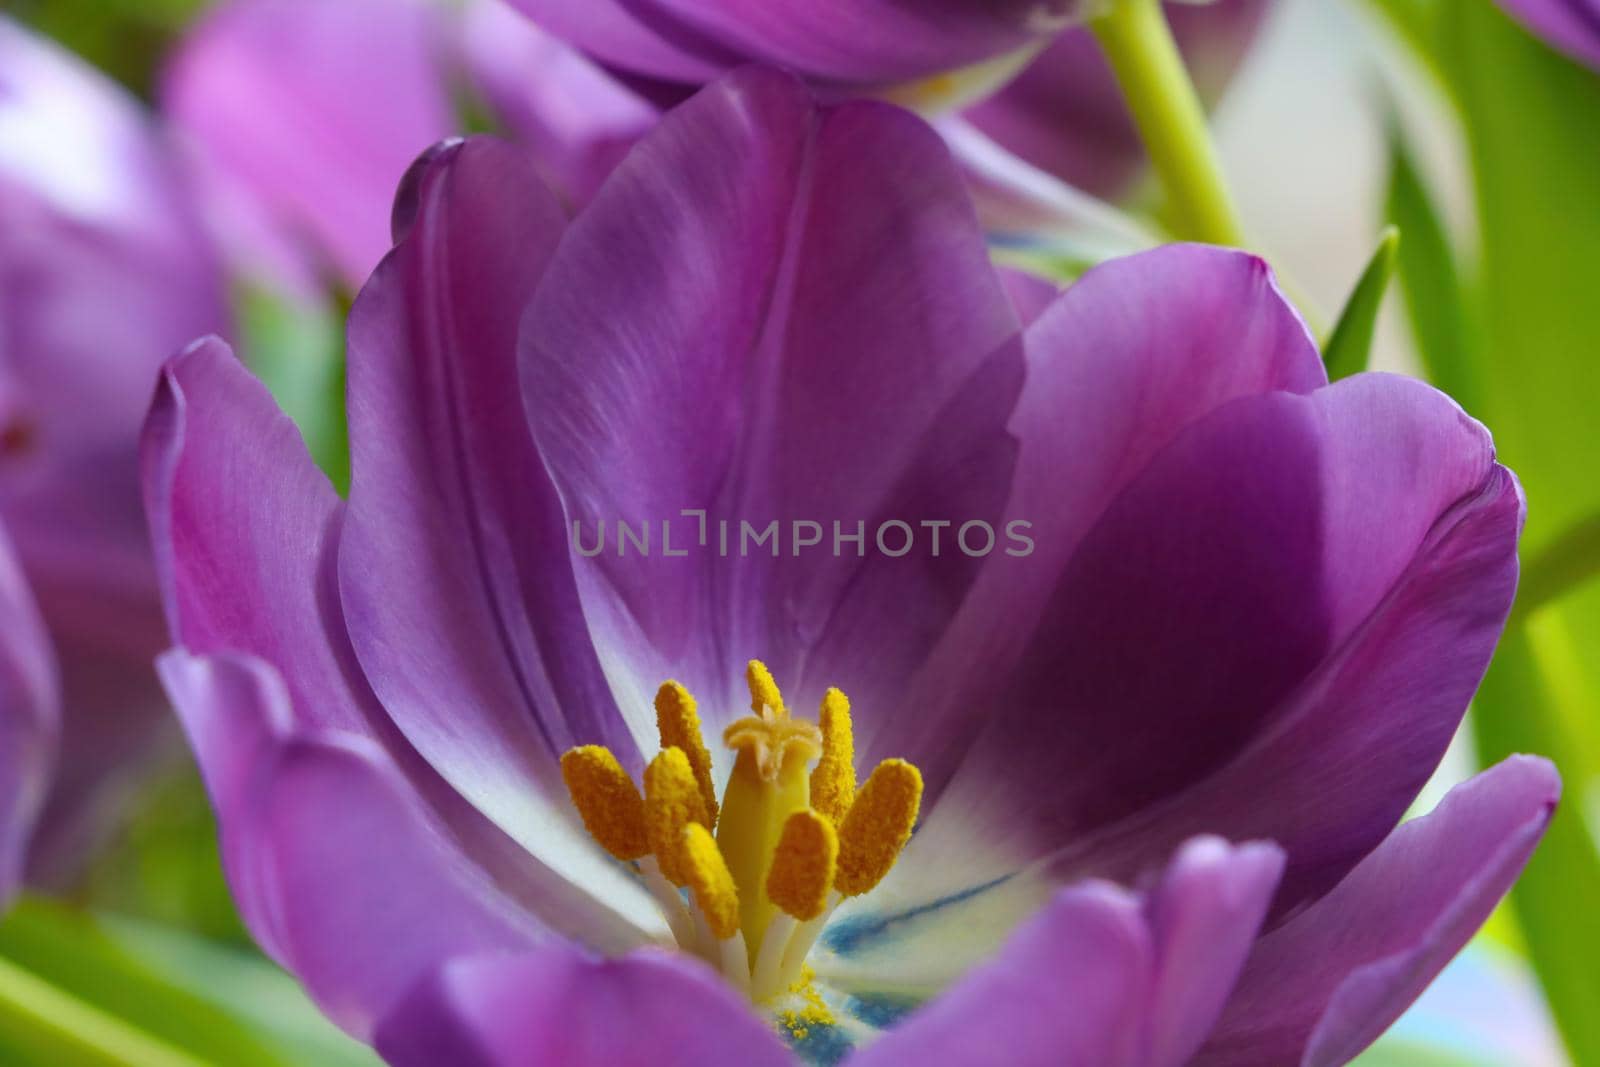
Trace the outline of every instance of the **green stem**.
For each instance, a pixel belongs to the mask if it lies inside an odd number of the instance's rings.
[[[76,998],[8,960],[0,959],[0,1046],[25,1051],[41,1062],[64,1067],[206,1067],[202,1062]]]
[[[1243,246],[1243,235],[1207,125],[1205,112],[1174,39],[1159,0],[1113,0],[1108,13],[1090,23],[1114,71],[1170,203],[1172,229],[1178,238],[1222,245]]]

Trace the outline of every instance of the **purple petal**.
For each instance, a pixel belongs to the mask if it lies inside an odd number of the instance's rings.
[[[1001,280],[1022,325],[1029,326],[1042,315],[1061,293],[1061,287],[1051,281],[1034,274],[1016,269],[1004,268],[999,271]]]
[[[994,1063],[1003,1050],[1004,1062],[1022,1067],[1118,1067],[1136,1063],[1141,1024],[1147,1008],[1153,947],[1136,898],[1105,883],[1063,890],[1044,910],[1013,935],[992,962],[975,969],[952,989],[858,1054],[851,1067],[879,1067],[916,1062],[977,1064]]]
[[[947,152],[931,132],[901,111],[871,103],[820,111],[799,84],[781,75],[747,70],[711,88],[671,116],[617,172],[565,240],[524,326],[524,391],[541,451],[587,544],[601,521],[651,527],[657,550],[650,558],[608,550],[580,564],[586,601],[603,653],[631,660],[646,737],[649,691],[670,674],[698,693],[713,722],[735,711],[742,660],[761,656],[798,702],[818,700],[824,685],[839,684],[864,706],[878,704],[923,657],[971,580],[972,562],[954,551],[891,560],[871,547],[831,552],[832,521],[845,533],[890,517],[910,520],[994,517],[1015,449],[1003,429],[1021,374],[1016,322]],[[759,548],[739,559],[740,521],[760,530],[771,519],[784,525],[780,559]],[[684,509],[705,510],[707,542],[687,559],[665,558],[660,523],[671,519],[678,552],[699,532]],[[790,550],[790,520],[816,521],[828,541],[797,558]],[[718,519],[730,522],[730,552],[718,557]]]
[[[332,566],[343,509],[324,477],[314,467],[293,425],[220,341],[204,341],[170,363],[155,401],[146,433],[145,463],[150,519],[172,627],[181,645],[191,653],[245,652],[273,665],[288,686],[296,728],[315,733],[330,729],[362,737],[383,748],[464,850],[525,906],[558,927],[607,948],[635,944],[658,922],[644,892],[599,858],[597,845],[557,818],[518,828],[524,840],[543,840],[542,859],[562,848],[560,872],[528,855],[442,780],[409,746],[366,685],[346,635]],[[587,891],[605,892],[610,904],[592,898]]]
[[[1437,764],[1493,651],[1515,583],[1514,540],[1521,523],[1523,500],[1513,478],[1499,470],[1480,494],[1442,518],[1434,535],[1379,610],[1307,680],[1271,730],[1258,737],[1226,767],[1191,789],[1077,845],[1070,860],[1098,870],[1136,871],[1174,838],[1202,828],[1237,835],[1271,835],[1291,855],[1277,907],[1280,912],[1325,891],[1386,836]]]
[[[1075,0],[960,0],[943,3],[906,4],[897,0],[652,0],[648,6],[670,14],[749,59],[794,70],[813,80],[877,85],[923,78],[976,64],[1020,49],[1081,13],[1082,5]]]
[[[1148,1026],[1151,1036],[1146,1061],[1153,1066],[1186,1064],[1210,1032],[1249,953],[1283,870],[1284,854],[1274,845],[1256,843],[1234,847],[1219,838],[1197,838],[1183,845],[1145,905],[1158,963]]]
[[[462,46],[466,68],[495,113],[518,138],[530,147],[554,185],[576,203],[586,203],[630,148],[660,120],[660,109],[585,55],[539,29],[500,0],[476,0],[462,13]]]
[[[1104,883],[1089,883],[1063,890],[1009,939],[996,956],[850,1061],[863,1067],[916,1062],[979,1064],[1003,1062],[1021,1067],[1179,1067],[1204,1040],[1239,972],[1265,914],[1283,860],[1270,845],[1231,846],[1215,838],[1202,838],[1186,844],[1151,894],[1143,898]]]
[[[1218,412],[1170,445],[1118,499],[1064,570],[1053,605],[1015,679],[996,698],[997,713],[949,791],[965,821],[986,810],[1038,856],[1058,848],[1066,870],[1128,877],[1193,832],[1271,838],[1290,853],[1282,906],[1326,888],[1389,832],[1440,758],[1489,659],[1514,593],[1521,501],[1511,476],[1495,465],[1489,435],[1445,396],[1412,380],[1369,374],[1301,398],[1285,393],[1242,400]]]
[[[339,557],[340,585],[351,641],[376,694],[409,741],[450,783],[538,856],[560,849],[577,884],[604,886],[620,879],[573,817],[556,762],[561,751],[580,743],[605,743],[632,762],[638,753],[600,669],[577,597],[561,506],[530,433],[516,377],[516,335],[520,318],[566,223],[524,151],[491,139],[476,139],[435,152],[407,185],[416,206],[400,212],[412,219],[397,250],[383,263],[352,312],[350,367],[352,488]]]
[[[1246,1067],[1300,1063],[1307,1067],[1331,1067],[1348,1062],[1378,1037],[1404,1010],[1481,925],[1521,871],[1549,821],[1561,787],[1554,768],[1544,760],[1516,756],[1453,790],[1434,813],[1402,826],[1327,896],[1260,940],[1220,1024],[1195,1064]]]
[[[607,64],[657,78],[695,84],[712,80],[721,72],[742,62],[740,56],[662,13],[655,4],[633,0],[507,0],[529,16],[539,27]]]
[[[60,699],[58,670],[41,618],[7,537],[0,531],[0,906],[9,902],[20,881],[27,850],[50,783],[60,730]]]
[[[167,365],[149,415],[143,449],[145,497],[170,628],[177,642],[196,654],[242,649],[267,661],[283,672],[306,724],[365,732],[373,728],[352,698],[345,667],[334,654],[332,635],[342,630],[330,565],[341,505],[330,484],[312,463],[296,427],[222,342],[213,338],[197,343]]]
[[[904,754],[920,765],[936,794],[980,720],[971,710],[994,700],[1003,664],[1017,655],[1076,548],[1119,493],[1182,429],[1236,398],[1277,390],[1308,392],[1326,381],[1315,345],[1262,261],[1246,254],[1201,246],[1171,246],[1111,262],[1086,273],[1028,329],[1029,379],[1011,426],[1023,443],[1007,518],[1029,522],[1035,547],[1027,558],[995,556],[910,699],[857,729],[872,758]]]
[[[572,1067],[691,1067],[734,1063],[744,1067],[794,1067],[796,1062],[764,1021],[707,967],[682,955],[647,951],[605,961],[562,947],[541,952],[452,960],[414,990],[378,1030],[376,1047],[394,1067],[429,1067],[447,1062],[455,1067],[509,1067],[516,1064],[559,1064]]]
[[[167,114],[199,143],[210,161],[258,202],[278,227],[306,241],[352,289],[362,281],[388,247],[386,208],[397,181],[416,154],[454,129],[448,73],[443,64],[444,13],[422,0],[232,0],[209,14],[187,38],[166,73],[162,96]]]
[[[356,735],[295,733],[288,691],[272,670],[258,660],[229,656],[201,658],[174,651],[162,659],[162,675],[189,731],[219,817],[227,875],[242,914],[261,943],[304,984],[325,1012],[349,1032],[367,1038],[395,999],[439,963],[456,954],[530,946],[548,936],[533,919],[500,893],[484,873],[456,850],[383,751]]]
[[[1496,0],[1501,7],[1531,31],[1557,49],[1595,69],[1600,70],[1600,0]]]
[[[1090,31],[1075,28],[1064,33],[1016,79],[963,114],[967,120],[1001,146],[1039,168],[1085,191],[1107,198],[1123,192],[1146,159],[1141,141],[1110,68]],[[1212,102],[1220,96],[1257,33],[1271,0],[1219,0],[1210,4],[1168,3],[1164,9],[1202,96]]]

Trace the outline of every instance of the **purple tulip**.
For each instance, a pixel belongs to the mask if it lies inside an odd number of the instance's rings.
[[[1554,48],[1596,70],[1600,70],[1600,0],[1496,0],[1505,11]]]
[[[1084,13],[1083,0],[956,0],[911,4],[896,0],[509,0],[542,27],[607,64],[649,77],[682,83],[702,84],[743,63],[756,62],[788,68],[814,83],[857,87],[884,86],[937,76],[999,60],[1039,47]]]
[[[1010,293],[1036,313],[1038,294],[996,275],[959,173],[939,138],[910,114],[876,102],[823,108],[792,78],[748,69],[671,113],[571,223],[523,150],[486,138],[440,146],[409,172],[395,211],[398,244],[357,299],[350,325],[351,496],[338,499],[262,387],[213,339],[170,363],[146,428],[146,493],[170,620],[180,646],[161,662],[218,809],[229,881],[253,933],[339,1023],[399,1064],[785,1064],[795,1062],[1121,1065],[1345,1063],[1392,1022],[1488,915],[1536,845],[1559,791],[1547,762],[1516,757],[1460,787],[1432,814],[1395,828],[1452,737],[1510,609],[1524,502],[1484,430],[1445,396],[1412,379],[1365,374],[1329,387],[1314,343],[1258,258],[1182,245],[1104,264],[1021,326]],[[600,524],[634,537],[591,552]]]
[[[231,225],[238,256],[257,272],[309,282],[338,280],[354,289],[369,274],[389,245],[387,210],[395,185],[419,151],[461,128],[460,110],[476,94],[505,125],[539,152],[546,178],[574,199],[586,199],[628,145],[656,121],[657,111],[589,61],[547,36],[495,0],[475,0],[457,11],[427,0],[231,0],[208,13],[189,34],[168,65],[162,91],[164,110],[195,140],[211,169],[220,215]]]
[[[109,788],[168,719],[151,660],[168,644],[142,511],[137,466],[139,432],[161,364],[198,332],[225,326],[222,279],[170,148],[137,103],[83,63],[0,18],[0,510],[62,660],[66,712],[64,754],[44,841],[52,856],[36,856],[36,867],[55,868],[75,856],[78,836],[95,824],[94,803],[115,798]]]
[[[1123,193],[1146,159],[1142,143],[1113,75],[1091,32],[1078,28],[1062,35],[1012,82],[965,112],[964,119],[1015,157],[1070,184],[1103,198]],[[1217,0],[1211,4],[1167,3],[1168,19],[1202,97],[1212,103],[1222,95],[1255,38],[1270,6],[1270,0]]]
[[[8,538],[0,531],[0,909],[9,902],[21,880],[28,857],[31,838],[46,798],[57,752],[60,727],[60,694],[57,667],[43,622]]]

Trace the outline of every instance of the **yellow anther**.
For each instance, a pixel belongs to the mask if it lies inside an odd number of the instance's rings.
[[[839,828],[838,869],[835,886],[844,896],[857,896],[870,891],[887,875],[910,836],[918,815],[923,787],[921,775],[916,767],[902,760],[892,759],[879,763],[863,786]]]
[[[769,707],[780,717],[787,715],[782,699],[781,693],[766,665],[759,660],[752,659],[747,666],[746,677],[751,697],[751,710],[759,715],[765,707]]]
[[[853,733],[848,700],[842,691],[830,687],[823,699],[819,715],[822,744],[821,758],[810,777],[811,800],[813,807],[837,826],[841,823],[854,800],[856,789],[856,775],[854,766]]]
[[[715,826],[718,813],[718,805],[712,777],[711,758],[704,741],[695,699],[683,686],[674,681],[668,681],[660,687],[654,701],[661,748],[679,748],[686,755],[698,786],[708,815],[707,826]]]
[[[644,822],[649,850],[655,854],[663,875],[673,884],[681,886],[688,883],[682,860],[684,829],[691,824],[705,825],[710,821],[688,758],[682,750],[674,747],[662,750],[647,766],[644,775]]]
[[[650,852],[646,830],[645,805],[636,786],[613,754],[604,747],[591,745],[570,749],[561,758],[562,773],[573,802],[589,832],[601,846],[618,859],[631,862]]]
[[[769,899],[781,910],[801,921],[817,918],[825,910],[837,867],[839,843],[833,824],[826,818],[811,809],[792,813],[784,823],[767,878],[766,889]]]
[[[724,941],[734,936],[740,925],[739,899],[733,878],[714,838],[704,826],[697,822],[691,822],[682,829],[681,848],[685,881],[693,891],[697,903],[715,937]]]

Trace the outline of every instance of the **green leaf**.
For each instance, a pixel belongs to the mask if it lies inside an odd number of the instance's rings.
[[[206,1067],[204,1062],[105,1012],[6,960],[0,958],[0,1050],[8,1064],[35,1067],[156,1067]]]
[[[1413,1041],[1384,1039],[1350,1062],[1352,1067],[1494,1067],[1486,1061],[1477,1057],[1467,1058],[1458,1052],[1438,1049]]]
[[[24,898],[0,926],[0,1063],[59,1067],[70,1064],[137,1064],[141,1067],[197,1067],[201,1064],[225,1064],[229,1067],[293,1067],[302,1063],[330,1067],[376,1067],[375,1055],[328,1024],[290,977],[252,951],[216,944],[181,931],[133,920],[104,918],[44,899]],[[117,1052],[109,1059],[92,1055],[96,1043]],[[74,1034],[91,1044],[87,1052],[73,1048]]]
[[[1594,340],[1600,337],[1600,303],[1596,287],[1596,250],[1600,248],[1600,75],[1564,59],[1527,34],[1487,0],[1463,0],[1446,22],[1451,74],[1461,105],[1476,180],[1478,219],[1483,251],[1480,285],[1487,345],[1477,361],[1483,374],[1483,413],[1496,435],[1501,457],[1522,475],[1530,500],[1527,546],[1537,550],[1600,508],[1600,435],[1594,431],[1600,375]]]
[[[1479,356],[1468,302],[1454,250],[1441,217],[1417,169],[1398,125],[1390,126],[1391,167],[1387,199],[1387,216],[1405,235],[1396,261],[1414,343],[1428,379],[1471,411],[1480,406],[1475,365]]]
[[[1441,21],[1445,69],[1463,117],[1475,178],[1483,261],[1479,289],[1486,340],[1477,366],[1483,381],[1480,414],[1494,431],[1501,458],[1520,474],[1530,501],[1523,555],[1537,560],[1600,508],[1600,435],[1594,431],[1600,369],[1594,345],[1600,334],[1600,301],[1596,294],[1595,251],[1600,245],[1600,75],[1551,51],[1486,0],[1453,4],[1452,16]],[[1577,1063],[1600,1063],[1600,915],[1593,905],[1600,867],[1580,800],[1595,784],[1595,713],[1600,707],[1600,657],[1567,656],[1565,669],[1554,675],[1539,633],[1551,630],[1580,649],[1600,646],[1600,593],[1592,585],[1543,608],[1508,638],[1487,681],[1475,715],[1481,757],[1490,761],[1517,750],[1547,753],[1561,766],[1569,798],[1513,896],[1514,908],[1563,1038]]]
[[[1600,857],[1583,818],[1582,804],[1574,800],[1575,786],[1592,763],[1593,754],[1573,745],[1574,732],[1564,728],[1559,702],[1572,688],[1554,681],[1538,660],[1535,634],[1518,625],[1507,632],[1475,703],[1472,724],[1480,755],[1491,760],[1513,752],[1538,752],[1556,760],[1567,778],[1567,799],[1558,810],[1542,842],[1511,894],[1511,903],[1554,1017],[1576,1063],[1600,1063],[1600,967],[1595,966],[1600,945],[1600,910],[1595,907],[1595,889],[1600,886]]]
[[[1518,616],[1530,615],[1542,607],[1560,599],[1568,592],[1594,580],[1600,573],[1600,514],[1593,514],[1558,536],[1536,556],[1524,561],[1516,608]]]
[[[1437,57],[1437,32],[1441,0],[1369,0],[1370,4],[1425,63],[1433,63]]]
[[[1600,1063],[1600,917],[1592,903],[1600,866],[1581,800],[1600,778],[1600,658],[1581,650],[1600,647],[1600,589],[1588,522],[1600,512],[1600,435],[1595,432],[1600,366],[1594,348],[1600,329],[1595,266],[1600,224],[1600,75],[1555,53],[1514,23],[1489,0],[1373,0],[1380,9],[1402,10],[1404,35],[1422,54],[1459,110],[1474,174],[1481,261],[1470,288],[1454,284],[1443,226],[1430,242],[1415,220],[1436,217],[1408,158],[1399,152],[1390,210],[1407,232],[1400,270],[1425,360],[1432,372],[1494,430],[1500,458],[1520,474],[1530,503],[1522,556],[1529,561],[1525,595],[1472,714],[1480,757],[1487,763],[1519,750],[1547,754],[1561,767],[1568,798],[1511,900],[1560,1031],[1576,1063]],[[1408,268],[1407,254],[1424,258]]]
[[[263,1040],[235,1018],[161,979],[100,929],[93,919],[44,900],[23,900],[0,927],[0,1018],[21,1024],[25,1011],[40,1014],[29,1026],[0,1026],[0,1038],[14,1055],[44,1056],[41,1062],[185,1064],[222,1063],[271,1067],[292,1067],[296,1060]],[[52,1018],[83,1042],[125,1049],[125,1061],[65,1050],[61,1037],[48,1032]]]
[[[1385,230],[1374,253],[1343,308],[1325,347],[1324,357],[1330,379],[1335,381],[1366,370],[1368,366],[1378,313],[1395,267],[1397,252],[1401,243],[1399,230],[1392,225]]]
[[[249,1025],[291,1056],[294,1063],[331,1067],[379,1067],[376,1053],[342,1033],[321,1014],[294,979],[256,954],[195,937],[172,927],[108,916],[100,920],[101,927],[151,971],[178,988]]]

